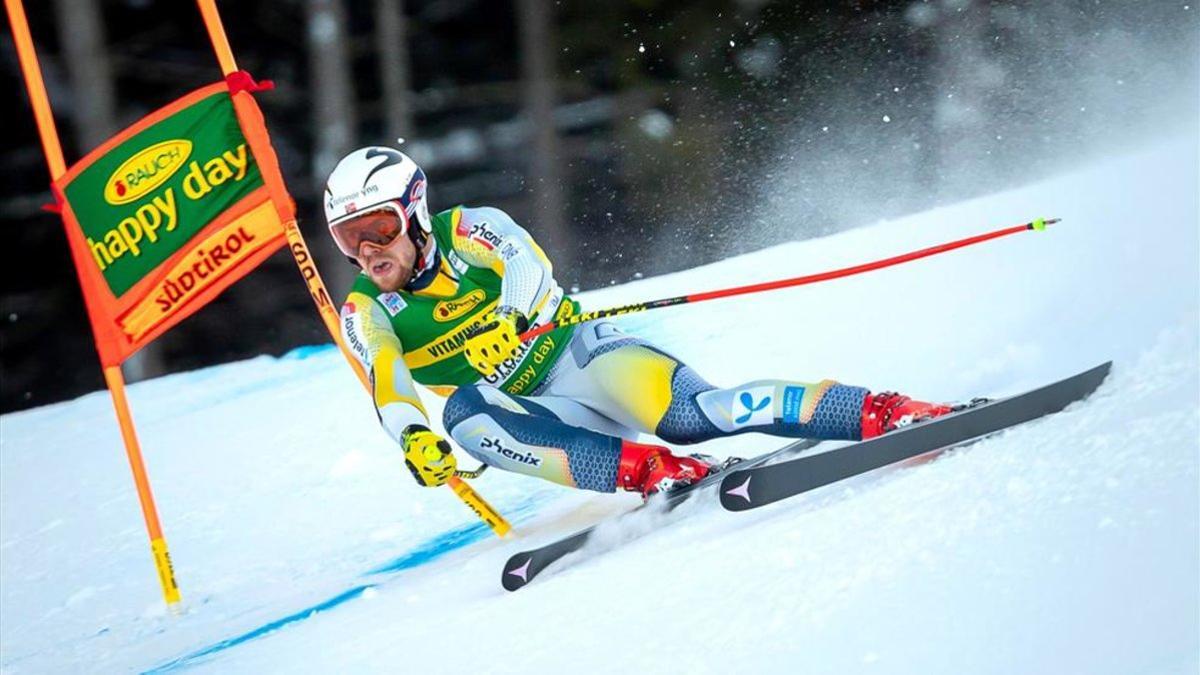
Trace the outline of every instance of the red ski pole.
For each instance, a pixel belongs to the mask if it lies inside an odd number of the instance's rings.
[[[1047,225],[1059,222],[1059,218],[1045,219],[1040,218],[1030,222],[978,235],[859,265],[808,275],[774,281],[703,292],[592,311],[570,316],[529,330],[519,336],[522,341],[527,341],[557,328],[620,315],[635,313],[661,308],[816,283],[863,273],[931,256],[1021,232],[1032,230],[1044,230]]]

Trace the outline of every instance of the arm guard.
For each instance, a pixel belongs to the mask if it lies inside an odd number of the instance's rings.
[[[428,416],[420,401],[408,369],[403,359],[402,346],[383,310],[372,298],[360,293],[351,293],[341,310],[341,326],[344,340],[369,374],[371,383],[373,402],[382,426],[397,443],[401,443],[404,429],[410,425],[429,426]]]

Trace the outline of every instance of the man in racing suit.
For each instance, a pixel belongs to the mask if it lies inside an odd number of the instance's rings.
[[[662,446],[635,442],[641,432],[680,445],[751,431],[790,437],[856,440],[876,436],[900,425],[950,412],[949,407],[826,380],[814,384],[766,378],[727,388],[716,387],[665,351],[604,321],[557,328],[525,343],[518,339],[519,333],[580,311],[554,280],[551,262],[526,230],[497,208],[460,206],[431,215],[426,201],[426,175],[407,155],[388,147],[367,147],[349,154],[332,170],[324,197],[327,221],[338,247],[362,269],[340,313],[345,341],[370,374],[375,406],[384,429],[403,447],[406,462],[420,485],[441,485],[453,475],[457,465],[449,443],[433,431],[413,381],[448,397],[442,425],[459,447],[485,464],[593,491],[631,490],[646,495],[698,481],[712,469],[710,461],[698,456],[677,456]]]

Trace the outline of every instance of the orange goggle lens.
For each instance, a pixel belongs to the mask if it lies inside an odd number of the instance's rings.
[[[330,230],[336,244],[343,254],[353,258],[358,256],[360,247],[363,242],[369,242],[381,246],[385,246],[391,243],[398,237],[407,233],[409,224],[405,213],[390,209],[386,209],[361,215],[331,226]]]

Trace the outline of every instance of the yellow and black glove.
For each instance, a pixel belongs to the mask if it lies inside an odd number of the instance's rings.
[[[501,307],[486,316],[481,323],[470,330],[466,335],[464,353],[471,366],[484,376],[491,376],[505,360],[514,358],[518,355],[521,342],[517,337],[528,329],[528,319],[519,311],[509,307]]]
[[[445,483],[455,474],[457,463],[449,443],[427,428],[420,425],[410,425],[403,430],[402,439],[405,462],[419,484],[428,487],[440,486]]]

